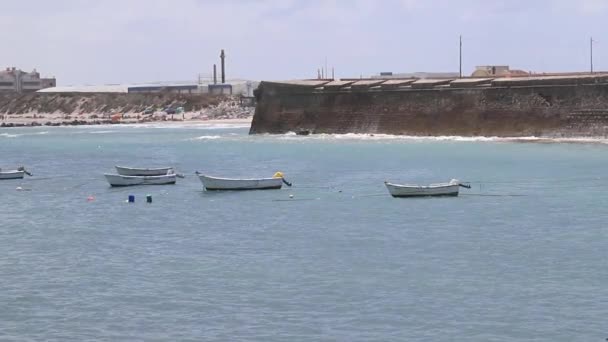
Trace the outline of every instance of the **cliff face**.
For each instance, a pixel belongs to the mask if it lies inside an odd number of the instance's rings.
[[[333,90],[329,87],[323,88],[290,84],[263,82],[256,92],[258,101],[250,133],[280,133],[304,131],[312,133],[377,133],[422,136],[456,135],[461,136],[497,136],[510,137],[525,136],[570,137],[608,136],[608,83],[605,77],[564,82],[557,80],[542,82],[537,80],[505,82],[498,86],[493,85],[464,87],[444,86],[427,89],[420,87],[401,87],[397,89],[372,89],[358,90],[354,88]]]
[[[0,114],[24,114],[33,113],[37,114],[48,113],[77,114],[102,114],[125,113],[140,113],[149,108],[162,109],[169,107],[183,107],[185,111],[190,112],[199,111],[204,108],[215,106],[226,100],[226,98],[204,94],[147,93],[130,94],[124,93],[39,93],[11,94],[0,94]]]

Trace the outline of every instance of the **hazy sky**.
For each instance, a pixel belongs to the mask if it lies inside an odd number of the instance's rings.
[[[36,67],[43,75],[56,76],[60,85],[140,82],[166,80],[194,80],[199,73],[211,74],[213,63],[219,63],[220,48],[227,50],[227,76],[254,79],[287,79],[316,77],[316,70],[327,61],[329,66],[335,66],[337,77],[356,77],[381,72],[458,71],[458,35],[463,34],[464,72],[469,75],[475,65],[502,64],[529,71],[580,71],[589,69],[589,36],[597,40],[594,51],[596,69],[608,70],[608,0],[282,0],[2,0],[0,4],[0,66],[14,66],[27,70]]]

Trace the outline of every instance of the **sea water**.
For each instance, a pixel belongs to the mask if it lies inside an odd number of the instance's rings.
[[[248,127],[223,125],[175,126],[150,125],[0,129],[0,168],[26,166],[35,176],[20,180],[0,181],[0,340],[98,341],[601,341],[608,337],[608,146],[601,143],[536,143],[481,139],[424,139],[366,135],[320,136],[247,136]],[[114,172],[113,165],[141,167],[172,166],[185,175],[176,185],[121,188],[110,188],[102,174]],[[242,192],[205,192],[194,171],[225,177],[268,177],[281,170],[294,187],[277,190]],[[473,186],[455,198],[393,199],[382,182],[423,184],[448,181],[454,177]],[[135,196],[135,203],[125,203],[129,195]],[[145,203],[146,194],[153,197],[153,203]]]

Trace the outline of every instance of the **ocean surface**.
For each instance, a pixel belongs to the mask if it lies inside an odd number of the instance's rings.
[[[604,341],[608,336],[608,145],[603,141],[579,143],[524,142],[495,139],[428,138],[352,135],[294,136],[247,136],[248,127],[225,125],[171,126],[149,125],[0,129],[0,168],[24,165],[35,175],[23,180],[0,180],[0,341],[521,341]],[[116,165],[148,167],[171,165],[186,176],[176,185],[112,189],[102,176]],[[241,192],[205,192],[193,172],[229,177],[271,176],[281,170],[294,187],[280,190]],[[448,181],[454,177],[473,186],[455,198],[392,199],[382,182],[425,183]],[[136,203],[124,203],[129,195],[135,195]],[[147,194],[153,197],[151,205],[144,202]]]

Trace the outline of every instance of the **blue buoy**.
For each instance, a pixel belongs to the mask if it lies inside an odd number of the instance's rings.
[[[128,198],[128,202],[130,203],[134,203],[135,201],[135,196],[133,195],[129,195]]]
[[[147,195],[146,198],[146,202],[148,203],[152,203],[152,195]]]

